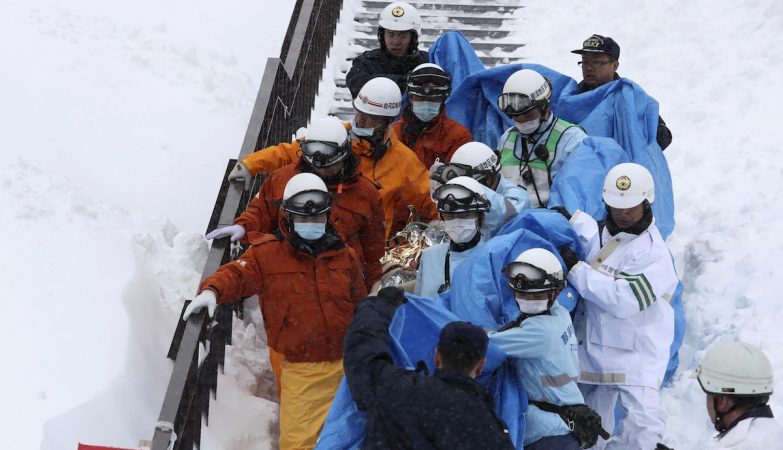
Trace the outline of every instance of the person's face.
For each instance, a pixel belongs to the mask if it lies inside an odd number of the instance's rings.
[[[714,406],[713,396],[710,394],[706,394],[706,406],[708,414],[710,418],[711,423],[714,423],[717,415],[715,411]]]
[[[412,33],[409,31],[396,31],[385,29],[384,32],[384,41],[388,52],[395,56],[405,56],[407,53],[412,40]]]
[[[327,215],[323,214],[312,216],[307,216],[295,214],[292,214],[293,223],[327,223]]]
[[[534,120],[539,120],[541,117],[541,113],[537,107],[523,114],[512,116],[513,120],[518,123],[523,123],[528,122]]]
[[[313,171],[321,178],[327,178],[338,174],[344,167],[344,160],[334,164],[330,166],[322,168],[313,167]]]
[[[388,123],[386,118],[382,116],[378,116],[367,114],[357,110],[355,110],[355,121],[357,126],[361,128],[375,128],[377,133],[379,131],[384,131]]]
[[[612,81],[619,66],[619,61],[613,60],[606,54],[602,53],[584,53],[582,57],[581,67],[584,81],[589,87],[594,88]]]
[[[631,226],[637,222],[643,217],[644,211],[644,204],[642,203],[634,207],[623,209],[609,207],[610,214],[617,226],[621,228],[626,228]]]

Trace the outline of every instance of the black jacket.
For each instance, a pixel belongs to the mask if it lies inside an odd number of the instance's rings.
[[[659,114],[657,132],[656,136],[656,140],[662,151],[666,149],[670,145],[672,141],[672,134],[670,130],[667,126],[665,122]],[[578,92],[581,93],[591,90],[585,83],[584,80],[578,84]],[[619,79],[619,76],[616,72],[613,79]]]
[[[354,99],[366,82],[373,78],[382,76],[391,79],[400,87],[401,92],[405,92],[407,74],[418,65],[428,62],[428,51],[416,51],[411,55],[400,57],[394,56],[387,52],[380,49],[375,49],[366,52],[354,58],[351,68],[346,77],[346,83]]]
[[[369,297],[359,303],[345,339],[344,357],[345,379],[358,408],[366,413],[366,433],[364,449],[463,449],[467,450],[494,449],[514,449],[504,424],[495,412],[492,398],[482,386],[469,377],[446,370],[437,370],[432,377],[422,376],[415,372],[395,366],[389,351],[388,327],[401,300],[378,297]]]

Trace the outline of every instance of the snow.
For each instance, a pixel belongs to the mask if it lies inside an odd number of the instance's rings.
[[[0,112],[0,231],[3,308],[6,325],[0,329],[4,361],[0,382],[6,389],[0,421],[4,449],[72,449],[79,442],[131,447],[151,437],[172,365],[164,358],[183,298],[194,295],[208,247],[202,236],[227,159],[237,155],[267,56],[277,56],[294,1],[258,2],[239,0],[220,5],[206,0],[155,2],[37,0],[33,2],[3,2],[0,18],[0,86],[4,86]],[[783,245],[779,235],[783,225],[776,199],[783,169],[773,132],[783,112],[779,32],[783,27],[783,5],[773,0],[753,0],[723,8],[708,0],[616,2],[614,0],[528,2],[518,13],[522,22],[518,35],[530,62],[541,63],[579,79],[578,56],[569,53],[593,32],[613,37],[622,48],[620,74],[634,80],[660,101],[662,114],[674,133],[674,143],[666,152],[672,172],[677,206],[677,227],[669,242],[686,287],[685,300],[688,328],[678,376],[662,393],[669,416],[666,443],[675,448],[702,448],[697,442],[712,434],[700,388],[690,375],[707,348],[722,340],[741,339],[760,346],[769,355],[779,379],[783,379],[783,338],[776,331],[783,317],[774,283],[783,278],[783,266],[777,264]],[[204,447],[227,449],[264,448],[274,439],[268,430],[278,408],[270,399],[267,358],[256,309],[247,325],[235,320],[234,340],[204,434]],[[326,79],[315,110],[326,112],[335,86]],[[346,23],[340,25],[335,55],[349,53],[344,43],[353,33]],[[783,416],[783,397],[776,393],[771,402],[776,415]],[[336,74],[347,65],[330,59],[326,74]],[[346,14],[357,9],[358,1],[347,1]]]
[[[140,439],[150,439],[172,368],[166,354],[183,298],[194,295],[208,248],[202,236],[227,159],[237,156],[267,57],[278,57],[294,0],[277,1],[271,11],[265,2],[238,1],[222,4],[205,1],[93,1],[37,0],[33,2],[2,2],[0,53],[3,99],[0,103],[0,235],[4,325],[0,331],[4,361],[0,382],[6,391],[0,417],[3,449],[76,448],[77,442],[135,447]],[[203,436],[211,448],[244,448],[269,441],[266,423],[276,415],[276,405],[248,394],[259,391],[260,360],[251,361],[230,348],[231,361],[221,379],[211,427]],[[254,327],[239,323],[236,338],[243,350],[266,360]]]

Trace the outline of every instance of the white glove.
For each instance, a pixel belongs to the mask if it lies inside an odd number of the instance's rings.
[[[238,162],[233,170],[229,174],[227,179],[231,182],[244,182],[244,190],[246,191],[250,190],[251,185],[253,177],[249,172],[243,163]]]
[[[244,228],[240,225],[232,225],[219,228],[212,231],[205,236],[206,239],[215,239],[219,238],[230,237],[230,242],[235,242],[241,239],[245,236],[246,232]]]
[[[199,312],[202,308],[206,306],[208,310],[208,314],[211,319],[214,315],[214,312],[217,304],[217,300],[213,291],[209,290],[205,290],[195,297],[185,310],[183,314],[183,320],[187,321],[191,314]]]
[[[435,190],[443,184],[438,180],[432,179],[432,176],[437,172],[439,167],[445,165],[438,160],[440,159],[436,159],[436,160],[430,168],[429,172],[430,176],[429,182],[430,184],[430,198]]]

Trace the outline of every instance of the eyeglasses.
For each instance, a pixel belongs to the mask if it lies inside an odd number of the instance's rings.
[[[579,61],[577,62],[578,66],[582,66],[591,68],[595,68],[606,65],[610,64],[615,61],[609,60],[605,60],[603,61]]]

